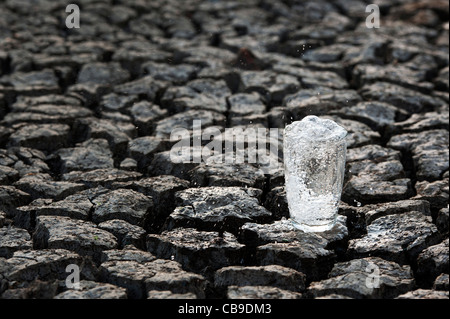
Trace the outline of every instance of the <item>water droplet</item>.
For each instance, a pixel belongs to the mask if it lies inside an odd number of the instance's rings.
[[[356,200],[354,200],[354,204],[355,202],[357,207],[361,207],[362,203]]]

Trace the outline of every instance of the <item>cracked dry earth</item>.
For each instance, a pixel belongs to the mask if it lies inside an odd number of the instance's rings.
[[[81,28],[66,29],[66,1],[43,0],[31,1],[7,0],[0,3],[0,298],[417,298],[449,298],[449,184],[449,6],[447,1],[376,1],[382,13],[379,30],[365,27],[367,1],[297,1],[289,0],[211,1],[190,0],[182,1],[110,0],[77,1],[81,11]],[[349,131],[346,175],[337,224],[332,230],[321,233],[304,233],[289,226],[282,168],[267,175],[255,164],[172,163],[170,134],[176,126],[192,130],[193,120],[202,120],[202,129],[240,127],[280,128],[311,113],[333,119]],[[80,289],[69,289],[65,282],[73,265],[80,269]]]

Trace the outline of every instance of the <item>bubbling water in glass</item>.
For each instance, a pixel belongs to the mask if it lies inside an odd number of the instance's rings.
[[[330,119],[321,119],[316,116],[307,116],[303,120],[294,122],[286,126],[284,134],[284,157],[286,192],[291,221],[295,227],[306,232],[319,232],[331,229],[336,222],[338,207],[342,191],[344,177],[347,145],[346,141],[347,131],[342,127]]]

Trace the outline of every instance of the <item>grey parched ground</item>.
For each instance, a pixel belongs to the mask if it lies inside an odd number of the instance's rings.
[[[305,298],[449,298],[449,5],[447,1],[377,1],[381,12],[380,29],[366,28],[366,1],[325,1],[263,0],[235,1],[190,0],[176,1],[116,0],[77,0],[81,13],[80,29],[67,29],[65,6],[72,1],[54,0],[22,1],[0,1],[0,298]],[[280,128],[311,113],[332,119],[349,130],[346,174],[338,221],[332,230],[321,233],[305,233],[294,230],[286,220],[288,213],[282,168],[266,176],[256,164],[236,164],[172,163],[170,133],[177,125],[192,130],[193,120],[202,120],[202,129],[241,127]],[[80,267],[80,290],[69,289],[65,283],[70,263]],[[277,159],[282,164],[281,150]]]

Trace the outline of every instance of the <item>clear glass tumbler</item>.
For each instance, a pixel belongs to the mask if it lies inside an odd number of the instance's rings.
[[[286,193],[291,221],[295,227],[306,232],[319,232],[331,229],[336,223],[339,201],[341,196],[344,177],[347,145],[346,140],[347,131],[342,127],[330,119],[321,119],[316,116],[308,116],[300,121],[296,121],[285,127],[283,143]]]

